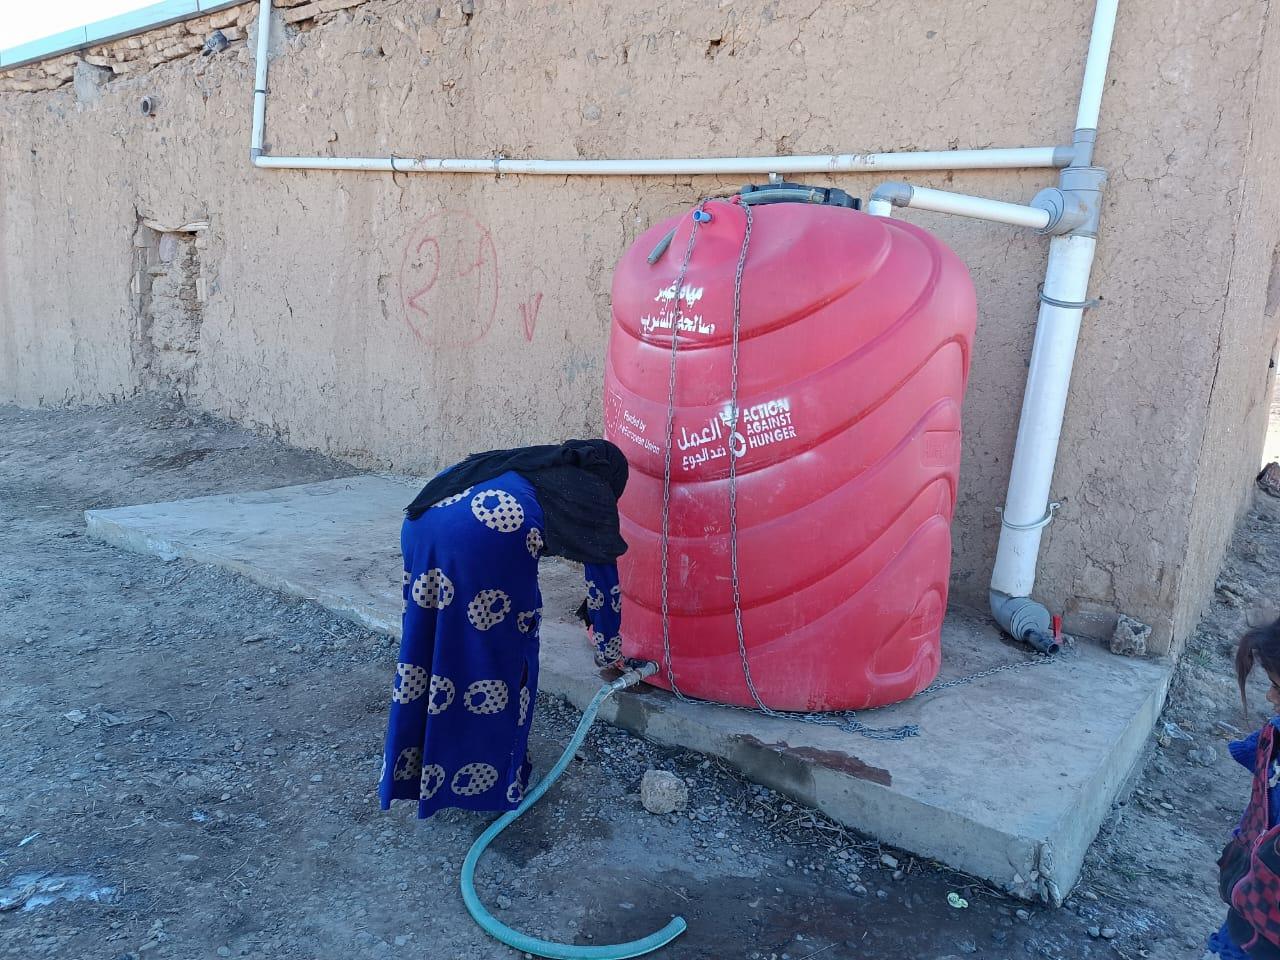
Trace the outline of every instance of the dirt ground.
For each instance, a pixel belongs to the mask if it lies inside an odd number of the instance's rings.
[[[138,401],[113,408],[35,412],[0,406],[0,955],[22,958],[353,960],[390,957],[495,958],[515,956],[473,926],[456,890],[461,859],[487,818],[454,812],[417,822],[411,804],[383,813],[374,794],[395,652],[386,638],[211,568],[127,555],[84,538],[83,510],[318,480],[350,473],[351,468],[171,406]],[[1203,938],[1222,918],[1214,891],[1214,859],[1244,803],[1248,777],[1227,758],[1223,740],[1245,725],[1226,661],[1234,639],[1262,597],[1280,596],[1280,501],[1261,500],[1238,534],[1212,609],[1187,652],[1147,767],[1094,846],[1082,883],[1061,911],[1010,901],[967,878],[853,836],[814,813],[692,754],[666,750],[600,724],[559,786],[494,847],[481,867],[481,895],[499,917],[518,928],[578,943],[604,943],[649,933],[679,911],[690,929],[663,957],[768,960],[956,960],[960,958],[1201,958]],[[654,818],[638,803],[638,780],[649,766],[674,770],[691,786],[688,813]],[[531,748],[543,771],[568,738],[577,714],[564,703],[540,698]],[[948,906],[950,891],[968,899],[967,910]],[[885,852],[900,858],[900,874],[880,860]],[[1259,685],[1252,704],[1258,721],[1264,697]]]

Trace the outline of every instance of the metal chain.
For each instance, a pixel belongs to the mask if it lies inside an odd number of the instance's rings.
[[[737,461],[746,451],[745,438],[739,451],[735,450],[735,441],[740,414],[739,401],[739,374],[741,295],[742,279],[752,231],[753,218],[750,206],[743,205],[742,209],[745,216],[744,234],[735,273],[732,308],[731,384],[729,437],[728,441],[729,463],[729,504],[731,581],[735,624],[739,654],[745,682],[756,707],[762,712],[773,715],[773,711],[764,703],[755,686],[751,673],[745,641],[742,617],[739,563],[737,513]]]
[[[949,681],[937,681],[915,696],[921,696],[964,685],[1008,671],[1030,666],[1054,662],[1055,657],[1037,652],[1027,659],[1004,664]]]
[[[672,692],[678,699],[687,700],[678,688],[671,655],[669,617],[669,536],[671,469],[677,368],[678,334],[679,321],[682,314],[682,290],[690,263],[705,201],[699,201],[695,209],[687,245],[674,287],[674,296],[669,300],[667,313],[671,321],[670,335],[671,339],[668,403],[666,420],[661,541],[661,603],[664,667]]]
[[[762,713],[774,718],[839,727],[847,732],[878,740],[902,740],[920,735],[918,725],[909,724],[888,728],[871,727],[859,719],[855,711],[817,713],[774,710],[764,703],[755,686],[747,654],[742,616],[739,568],[737,517],[737,460],[746,452],[744,440],[741,452],[735,452],[734,443],[739,419],[741,288],[753,225],[752,208],[741,205],[745,218],[744,235],[735,271],[732,311],[730,414],[728,446],[729,460],[729,504],[731,580],[736,634],[743,675],[755,708],[720,703],[715,705]],[[697,231],[707,199],[697,203],[692,226],[668,311],[671,321],[671,342],[663,485],[661,556],[661,602],[664,667],[673,695],[684,702],[711,703],[684,695],[678,688],[672,662],[669,617],[669,541],[671,466],[675,409],[675,396],[681,292],[692,256]],[[936,682],[915,696],[922,696],[971,683],[1006,671],[1053,661],[1051,656],[1038,654],[1030,659],[1005,664],[953,680]]]

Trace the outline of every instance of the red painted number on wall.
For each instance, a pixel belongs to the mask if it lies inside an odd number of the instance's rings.
[[[441,347],[459,347],[477,343],[487,335],[496,317],[499,282],[499,270],[496,250],[490,231],[472,216],[462,211],[446,210],[427,217],[416,226],[405,243],[399,279],[402,313],[405,321],[415,336],[425,344]]]

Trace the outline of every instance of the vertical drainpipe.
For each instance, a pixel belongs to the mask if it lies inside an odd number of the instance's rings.
[[[251,136],[251,160],[257,165],[258,158],[262,156],[264,151],[263,139],[264,134],[270,35],[270,20],[272,12],[272,0],[259,0],[259,14],[257,28],[254,91]]]
[[[1057,505],[1050,500],[1050,492],[1083,310],[1088,307],[1087,294],[1095,253],[1101,194],[1106,172],[1091,165],[1099,112],[1112,42],[1118,0],[1099,0],[1096,7],[1079,104],[1071,165],[1062,171],[1059,188],[1041,193],[1050,202],[1054,193],[1082,201],[1088,213],[1080,224],[1065,235],[1052,237],[1031,358],[990,588],[991,613],[1007,633],[1047,653],[1055,649],[1051,617],[1045,605],[1031,599],[1043,530],[1051,521]]]

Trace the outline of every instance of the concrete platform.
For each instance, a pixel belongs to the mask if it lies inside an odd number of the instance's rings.
[[[739,710],[679,702],[652,687],[621,695],[602,711],[603,718],[661,743],[681,746],[723,759],[754,780],[777,789],[859,831],[996,883],[1020,896],[1057,899],[1075,884],[1086,851],[1112,802],[1138,761],[1167,692],[1171,665],[1118,658],[1094,646],[1083,645],[1049,664],[1020,667],[862,715],[873,726],[919,725],[921,736],[904,741],[878,741],[822,726],[779,720]],[[398,533],[402,509],[420,484],[416,479],[364,476],[259,492],[87,512],[88,534],[126,549],[168,558],[183,557],[232,570],[270,587],[317,602],[371,627],[398,634],[401,603]],[[569,564],[550,562],[541,571],[546,608],[542,640],[541,688],[583,707],[601,684],[580,628],[570,620],[581,598],[581,577]],[[944,680],[1026,659],[983,622],[953,610],[944,627]]]

